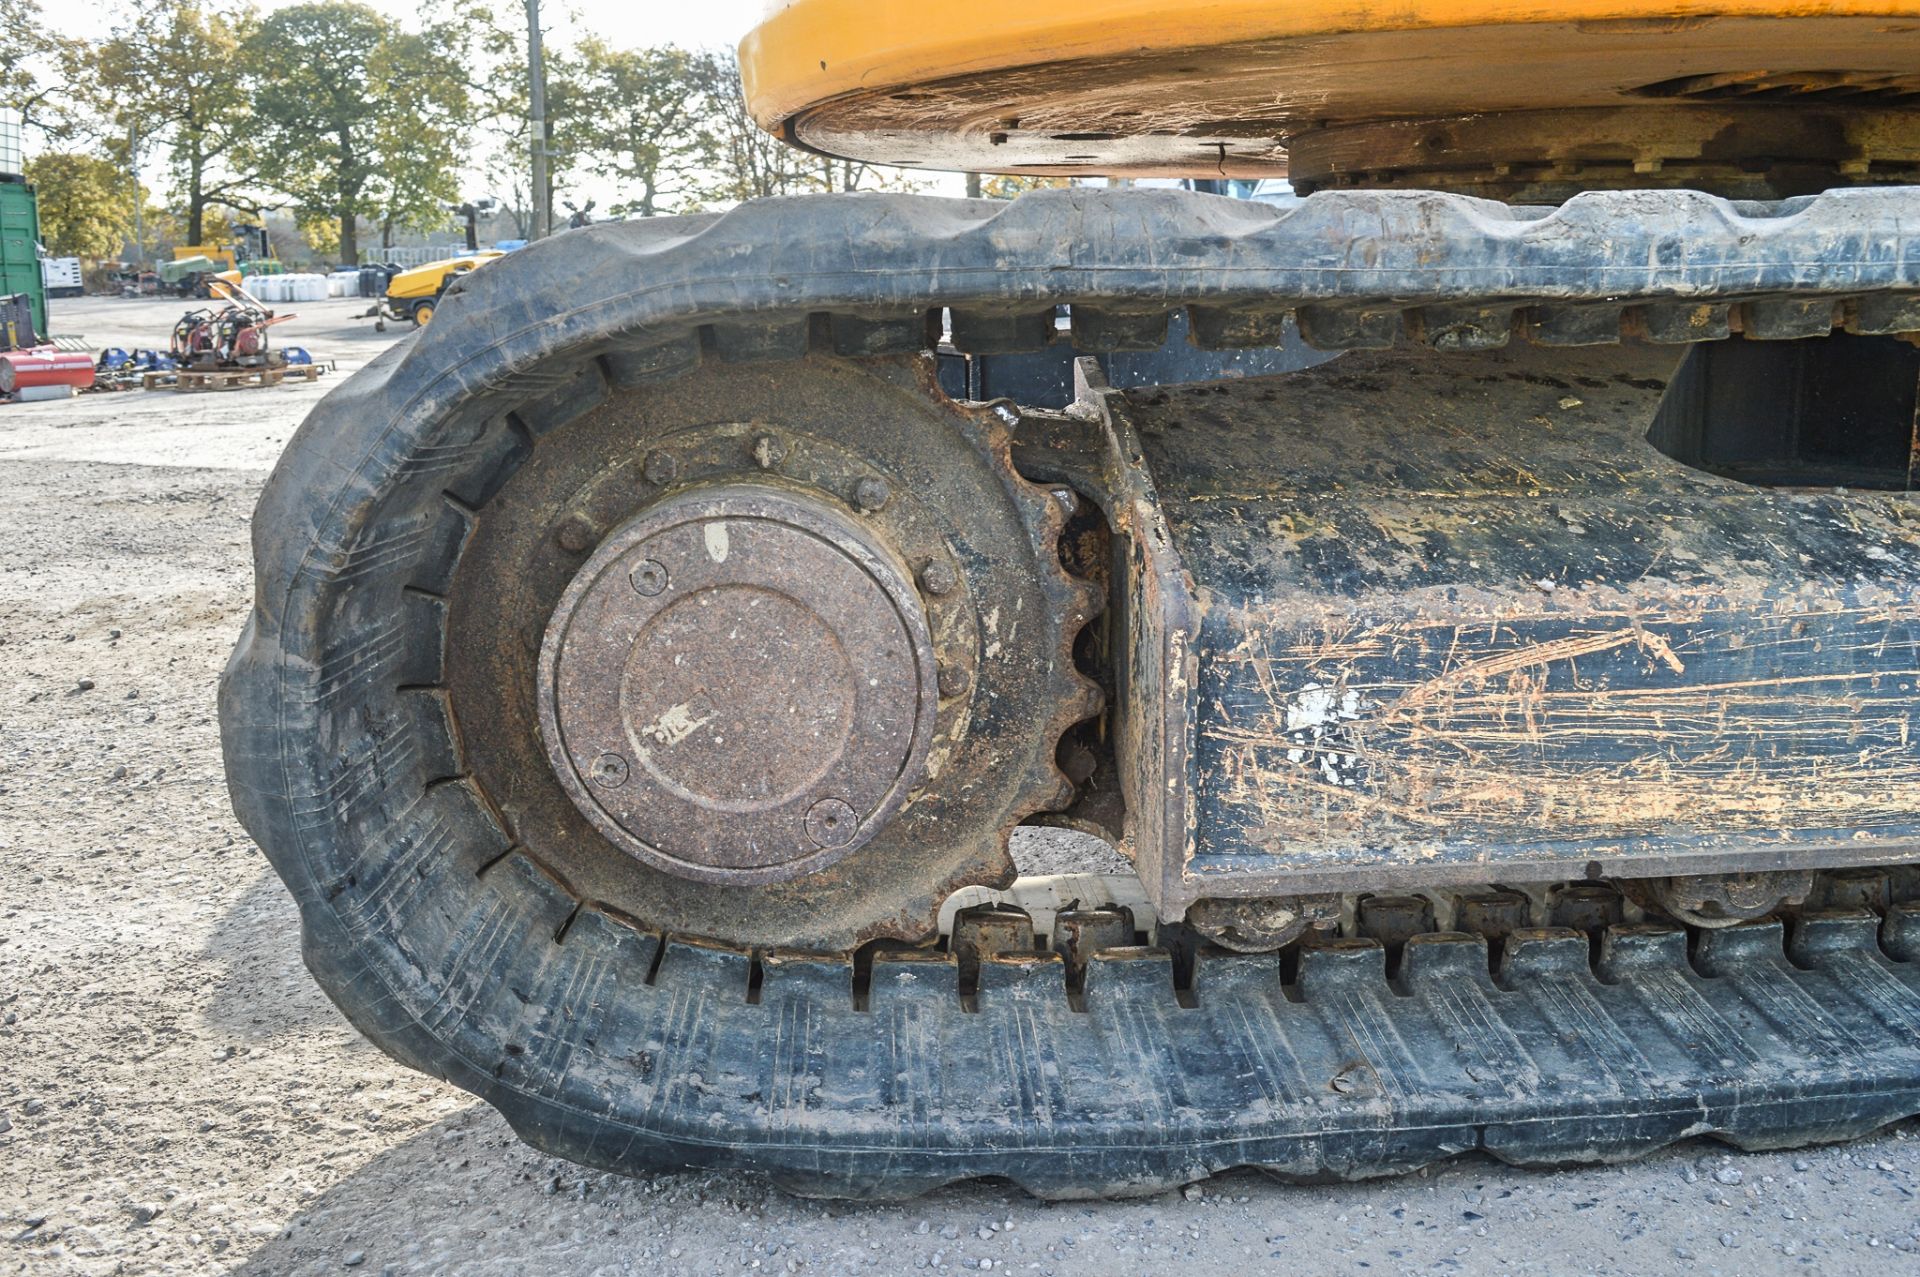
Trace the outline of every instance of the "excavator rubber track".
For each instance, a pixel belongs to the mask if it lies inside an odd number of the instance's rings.
[[[235,808],[299,901],[307,964],[350,1020],[396,1058],[481,1095],[537,1147],[607,1169],[754,1167],[798,1193],[899,1198],[968,1177],[1003,1176],[1047,1198],[1150,1192],[1243,1164],[1302,1179],[1396,1173],[1472,1149],[1522,1164],[1617,1159],[1702,1134],[1751,1148],[1848,1138],[1920,1111],[1920,906],[1908,899],[1695,932],[1643,923],[1512,929],[1495,938],[1431,930],[1388,944],[1359,936],[1247,956],[1165,942],[986,954],[971,973],[946,949],[813,955],[734,949],[656,932],[582,894],[525,850],[468,769],[444,687],[445,598],[475,514],[542,437],[628,386],[666,384],[704,365],[915,356],[943,330],[966,352],[1033,350],[1056,339],[1055,306],[1071,304],[1072,341],[1085,350],[1152,346],[1178,309],[1202,346],[1270,346],[1289,323],[1320,347],[1572,345],[1920,332],[1920,245],[1903,231],[1918,194],[1877,188],[1753,206],[1680,191],[1583,194],[1557,209],[1519,209],[1435,193],[1322,193],[1290,211],[1162,191],[1047,191],[1007,205],[900,197],[767,200],[729,214],[594,227],[506,258],[456,284],[430,330],[384,354],[314,410],[270,479],[255,516],[256,604],[220,689],[223,740]]]

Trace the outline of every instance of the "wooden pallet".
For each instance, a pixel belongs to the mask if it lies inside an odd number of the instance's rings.
[[[147,390],[162,389],[176,389],[183,392],[218,391],[276,386],[289,377],[311,381],[316,380],[323,370],[318,363],[267,368],[205,371],[155,371],[142,374],[142,388]]]

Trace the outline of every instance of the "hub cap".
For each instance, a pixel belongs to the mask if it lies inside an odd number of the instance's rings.
[[[820,500],[764,487],[736,486],[686,492],[669,498],[616,529],[589,558],[563,593],[543,640],[539,671],[539,719],[549,759],[573,803],[612,841],[649,865],[695,880],[742,884],[781,881],[821,870],[857,849],[885,825],[923,774],[938,703],[936,669],[924,611],[908,575],[855,515]]]

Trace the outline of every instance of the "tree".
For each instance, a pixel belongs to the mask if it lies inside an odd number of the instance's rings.
[[[72,131],[67,117],[67,83],[84,78],[85,42],[56,34],[59,24],[46,16],[39,0],[0,0],[0,105],[19,110],[24,126],[63,137]]]
[[[750,113],[741,87],[739,67],[731,51],[719,50],[698,55],[690,68],[691,81],[708,113],[703,160],[708,176],[701,192],[712,201],[735,201],[789,193],[921,189],[926,182],[908,171],[892,167],[811,155],[794,148],[761,128]]]
[[[635,193],[619,210],[644,217],[671,210],[690,190],[690,181],[713,146],[702,125],[707,103],[694,78],[694,56],[674,46],[620,50],[595,37],[587,37],[570,54],[556,55],[548,92],[556,146],[569,165],[619,183]]]
[[[43,243],[52,255],[100,259],[117,257],[133,228],[133,196],[124,167],[114,159],[81,153],[55,152],[39,154],[26,162],[26,177],[36,188]]]
[[[433,26],[416,36],[364,5],[328,0],[282,8],[267,18],[249,41],[262,69],[254,93],[260,127],[249,151],[264,184],[292,199],[303,225],[324,217],[338,224],[338,257],[358,261],[358,221],[364,217],[384,225],[410,223],[437,210],[440,200],[455,188],[459,162],[452,140],[469,101],[457,36]]]
[[[250,42],[260,22],[247,0],[220,9],[195,0],[144,0],[97,50],[93,95],[123,132],[130,128],[166,148],[176,197],[184,213],[186,243],[206,243],[208,207],[220,204],[257,214],[260,206],[248,197],[258,182],[243,145],[255,126],[246,59],[257,47]]]
[[[866,190],[915,191],[923,190],[930,184],[928,180],[909,170],[855,160],[816,156],[817,175],[814,179],[820,190],[830,193]]]
[[[808,171],[817,160],[765,133],[752,118],[741,88],[738,63],[731,51],[719,50],[702,53],[691,70],[695,87],[709,105],[710,139],[705,159],[709,174],[703,193],[713,201],[737,201],[811,189],[815,183]]]
[[[1069,179],[1063,177],[1031,176],[1001,174],[986,177],[980,193],[986,198],[1013,200],[1028,191],[1052,188],[1063,188],[1070,185]]]
[[[434,229],[450,223],[449,205],[458,200],[458,175],[455,167],[444,159],[454,153],[455,142],[451,129],[429,117],[412,117],[399,113],[384,113],[375,129],[375,150],[383,159],[382,171],[372,185],[383,250],[391,248],[396,228]]]
[[[234,242],[237,234],[227,210],[217,206],[208,208],[203,216],[202,239],[188,238],[185,216],[177,206],[149,201],[144,210],[142,222],[143,248],[163,261],[171,248],[198,243],[218,245]]]

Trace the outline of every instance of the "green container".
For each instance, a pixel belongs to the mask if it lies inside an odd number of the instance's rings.
[[[0,296],[21,293],[29,294],[36,331],[43,337],[49,335],[47,302],[39,258],[40,231],[37,213],[37,201],[33,187],[21,181],[0,176]]]

